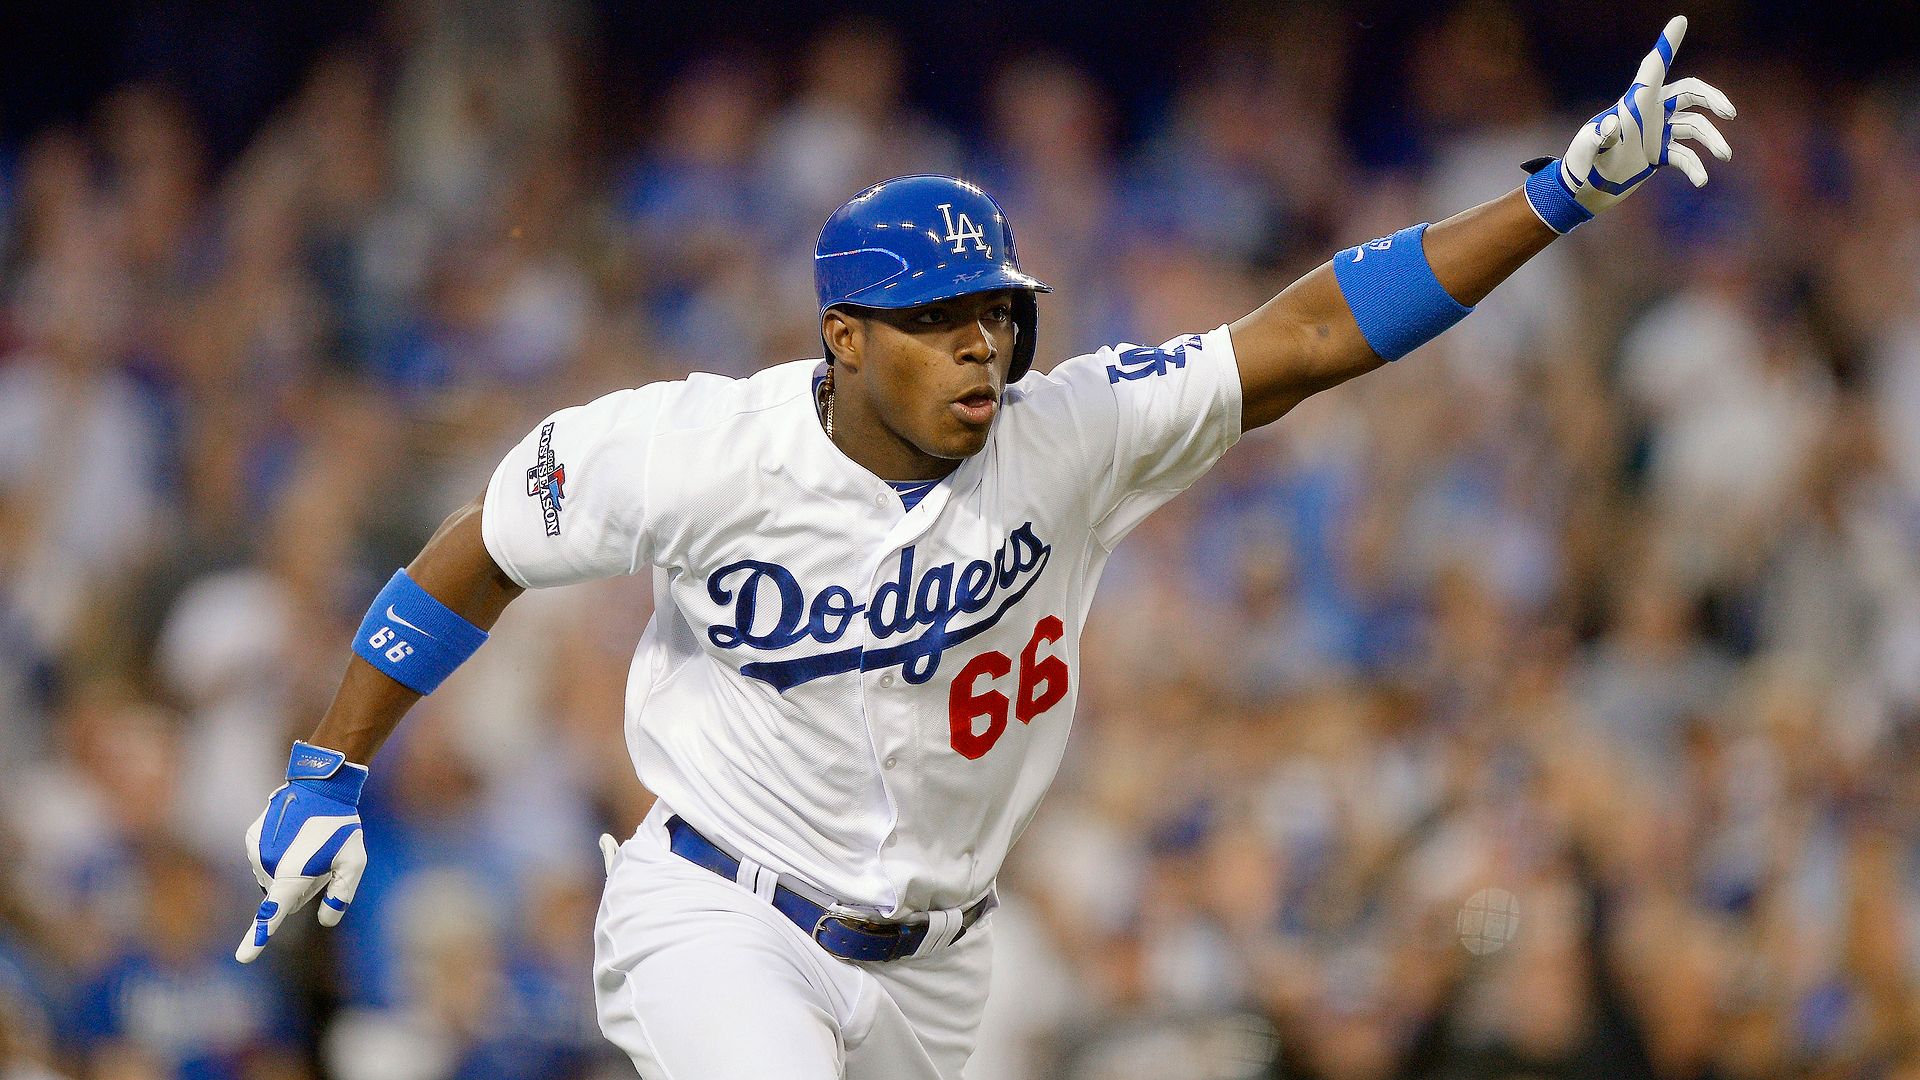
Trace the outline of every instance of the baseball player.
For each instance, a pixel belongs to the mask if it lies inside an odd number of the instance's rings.
[[[551,415],[505,456],[482,496],[456,512],[370,605],[339,693],[309,740],[294,744],[286,779],[245,841],[266,896],[236,956],[253,960],[290,913],[317,896],[320,923],[335,925],[352,901],[366,858],[356,805],[371,759],[405,711],[481,645],[502,609],[523,590],[650,571],[658,608],[635,653],[625,704],[627,742],[640,779],[659,799],[634,837],[606,848],[609,876],[594,930],[600,1026],[649,1080],[955,1080],[971,1053],[987,987],[995,875],[1047,789],[1062,755],[1081,677],[1079,639],[1094,587],[1112,550],[1145,517],[1201,476],[1247,430],[1273,422],[1306,397],[1398,358],[1449,327],[1527,259],[1673,164],[1698,186],[1708,177],[1685,137],[1726,161],[1731,151],[1701,108],[1731,118],[1732,103],[1698,79],[1666,80],[1687,22],[1674,18],[1620,100],[1584,125],[1561,158],[1536,162],[1522,188],[1429,227],[1425,223],[1344,251],[1235,323],[1150,346],[1119,344],[1033,373],[1039,282],[1018,268],[1012,231],[995,201],[962,180],[921,174],[874,185],[834,212],[821,232],[814,263],[825,360],[784,363],[739,380],[701,374],[627,390]]]

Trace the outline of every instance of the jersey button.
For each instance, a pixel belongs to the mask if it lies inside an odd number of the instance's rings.
[[[889,756],[884,760],[884,767],[890,770],[895,768],[898,764],[897,757]]]
[[[882,492],[877,492],[875,496],[875,504],[879,507],[886,507],[888,499],[887,492]]]
[[[879,683],[884,687],[891,687],[895,681],[895,676],[891,673],[887,673],[882,676]]]

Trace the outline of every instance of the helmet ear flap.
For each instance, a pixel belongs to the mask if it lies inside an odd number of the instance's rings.
[[[1009,369],[1008,385],[1016,383],[1028,373],[1033,363],[1037,341],[1037,301],[1035,292],[1025,289],[1019,289],[1014,292],[1012,300],[1013,314],[1016,335],[1012,363]]]

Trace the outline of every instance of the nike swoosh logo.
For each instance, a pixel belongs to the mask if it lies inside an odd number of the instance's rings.
[[[386,616],[390,620],[417,632],[430,639],[435,638],[432,634],[400,617],[395,611],[393,606],[389,605],[386,611]]]

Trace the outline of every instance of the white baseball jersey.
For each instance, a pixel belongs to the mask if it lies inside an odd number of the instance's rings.
[[[1229,333],[1225,327],[1151,348],[1118,345],[1029,376],[1005,393],[987,443],[908,511],[896,491],[829,442],[815,413],[814,360],[779,364],[740,381],[706,374],[624,390],[553,415],[510,452],[493,475],[482,512],[485,545],[502,570],[524,587],[551,586],[654,569],[657,609],[635,653],[626,698],[627,741],[642,783],[700,830],[764,865],[886,916],[965,905],[985,893],[1052,780],[1064,750],[1080,678],[1079,638],[1095,586],[1112,548],[1148,514],[1192,483],[1241,435],[1241,388]]]

